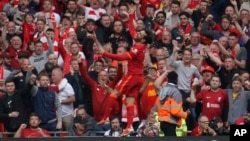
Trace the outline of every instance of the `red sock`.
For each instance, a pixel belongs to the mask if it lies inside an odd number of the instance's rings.
[[[127,127],[125,128],[131,128],[133,124],[134,112],[134,104],[128,104],[127,107]]]
[[[104,120],[108,119],[106,118],[109,117],[113,114],[116,114],[117,111],[114,109],[120,108],[116,106],[119,106],[117,99],[117,96],[113,94],[110,94],[110,95],[107,102],[107,106],[106,106],[104,115],[103,120]]]

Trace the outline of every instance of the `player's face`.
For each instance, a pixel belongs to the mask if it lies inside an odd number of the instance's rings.
[[[142,42],[142,41],[146,35],[146,33],[143,29],[142,31],[138,31],[137,34],[136,38],[135,39],[136,42]]]
[[[31,117],[30,118],[29,123],[31,128],[35,128],[39,127],[40,122],[38,117],[34,116],[33,116]]]

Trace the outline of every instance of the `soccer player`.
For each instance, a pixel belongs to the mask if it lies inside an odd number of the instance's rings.
[[[99,50],[99,53],[108,58],[120,61],[124,60],[128,60],[128,71],[117,84],[115,89],[119,91],[122,94],[126,95],[127,118],[127,125],[125,129],[123,131],[122,136],[125,136],[129,134],[133,131],[132,124],[133,124],[134,108],[134,104],[136,100],[139,90],[141,87],[143,83],[144,79],[143,72],[144,64],[143,64],[148,43],[149,45],[152,41],[152,35],[150,31],[145,30],[137,31],[137,33],[133,24],[133,20],[130,20],[129,25],[129,31],[135,42],[133,46],[130,50],[130,51],[123,54],[114,54],[106,52],[101,45],[98,40],[94,37],[94,40],[98,46]]]

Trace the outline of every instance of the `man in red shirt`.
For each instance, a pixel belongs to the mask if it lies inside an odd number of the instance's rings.
[[[135,42],[134,46],[130,49],[130,51],[123,54],[114,54],[106,52],[105,52],[103,48],[96,38],[94,38],[95,41],[98,46],[100,55],[102,53],[104,57],[108,57],[108,58],[121,61],[124,60],[128,60],[128,65],[127,63],[128,70],[127,74],[122,77],[122,78],[117,84],[115,89],[119,91],[122,94],[126,95],[127,119],[127,126],[123,131],[122,136],[126,136],[133,131],[132,124],[133,124],[134,112],[134,104],[137,98],[140,89],[143,84],[144,80],[143,72],[144,66],[144,60],[147,47],[147,44],[151,42],[152,35],[149,31],[143,30],[136,32],[134,25],[133,26],[133,18],[131,18],[132,20],[129,21],[129,30],[130,34],[134,40]]]
[[[228,98],[226,92],[220,88],[221,84],[220,79],[218,76],[213,76],[211,80],[210,81],[210,89],[208,90],[201,90],[199,94],[195,96],[197,101],[202,101],[202,114],[208,117],[209,122],[210,121],[215,117],[217,116],[223,118],[225,122],[226,118],[226,113],[224,118],[223,116],[225,111],[224,110],[225,107],[228,106]]]
[[[33,113],[32,113],[29,118],[29,128],[25,128],[28,126],[25,124],[21,124],[19,128],[14,135],[14,138],[35,138],[46,137],[50,137],[50,135],[47,130],[43,129],[42,130],[39,126],[40,122],[40,120],[37,114]]]

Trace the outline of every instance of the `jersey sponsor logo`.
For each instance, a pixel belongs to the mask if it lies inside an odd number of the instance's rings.
[[[220,105],[219,104],[207,103],[207,108],[220,108]]]

